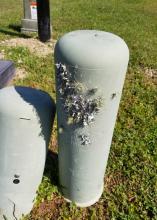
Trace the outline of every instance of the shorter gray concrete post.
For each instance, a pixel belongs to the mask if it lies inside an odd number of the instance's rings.
[[[55,49],[56,78],[57,104],[58,135],[59,153],[59,176],[61,189],[64,196],[67,200],[75,202],[77,206],[86,207],[91,205],[98,201],[103,191],[104,177],[106,167],[115,124],[123,86],[129,58],[129,52],[126,43],[119,37],[111,33],[101,31],[87,30],[81,30],[65,34],[57,43]]]
[[[38,31],[37,18],[37,1],[35,0],[23,0],[24,16],[24,18],[22,20],[22,25],[21,32],[36,32]]]
[[[40,90],[24,87],[15,87],[7,87],[0,90],[0,219],[6,219],[10,220],[21,219],[22,214],[26,215],[31,211],[38,187],[42,179],[44,169],[46,156],[50,139],[55,112],[55,105],[50,96],[46,93]]]

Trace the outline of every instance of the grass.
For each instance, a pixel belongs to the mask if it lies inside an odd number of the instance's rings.
[[[64,201],[58,190],[57,167],[57,155],[51,151],[57,152],[56,139],[56,135],[54,135],[48,156],[44,175],[42,183],[39,188],[38,194],[35,206],[30,215],[24,218],[29,220],[46,219],[59,219],[72,220],[76,219],[105,220],[142,220],[157,219],[157,147],[157,80],[145,74],[145,69],[157,69],[157,42],[156,38],[157,34],[157,1],[155,0],[96,0],[72,0],[51,1],[51,18],[53,26],[53,38],[57,39],[62,35],[67,32],[78,29],[98,29],[115,33],[123,38],[128,44],[130,51],[130,61],[115,129],[105,179],[105,185],[103,195],[98,203],[88,208],[78,208],[73,204],[69,204]],[[55,95],[53,57],[40,58],[31,53],[24,47],[8,48],[3,45],[0,49],[5,51],[5,57],[14,61],[16,65],[26,69],[29,73],[25,79],[16,81],[16,85],[24,85],[42,89],[48,92],[55,99]],[[18,0],[15,1],[11,0],[7,1],[1,0],[0,5],[0,41],[14,37],[23,37],[18,31],[20,25],[22,13],[22,1]],[[18,63],[18,58],[22,59],[22,63]],[[56,123],[54,129],[56,131]]]

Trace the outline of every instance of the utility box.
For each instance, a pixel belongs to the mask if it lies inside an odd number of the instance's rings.
[[[15,67],[13,62],[11,61],[4,60],[0,60],[0,89],[6,86],[12,79],[15,74]]]
[[[49,95],[42,91],[25,87],[7,87],[0,90],[0,219],[4,219],[13,220],[21,218],[22,214],[26,215],[31,211],[38,187],[42,179],[47,151],[49,143],[55,112],[55,107],[54,103]]]
[[[90,206],[99,200],[104,188],[104,177],[111,143],[123,86],[129,59],[129,51],[125,42],[119,37],[111,33],[93,30],[82,30],[70,32],[64,35],[57,43],[55,49],[56,78],[57,104],[58,135],[59,155],[59,179],[62,192],[66,200],[75,202],[77,206],[84,207]]]
[[[37,1],[35,0],[23,0],[24,15],[24,19],[22,19],[22,26],[21,31],[24,32],[36,32],[38,31],[37,18]]]

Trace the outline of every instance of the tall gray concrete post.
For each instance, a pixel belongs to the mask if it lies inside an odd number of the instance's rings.
[[[86,30],[72,32],[64,35],[57,43],[55,49],[56,78],[57,102],[58,135],[59,153],[59,176],[61,189],[64,196],[67,200],[75,202],[77,206],[84,207],[89,206],[98,201],[103,191],[104,177],[106,167],[115,124],[123,86],[129,58],[129,51],[125,42],[119,37],[113,34],[101,31]]]
[[[24,16],[24,18],[22,20],[22,25],[21,32],[36,32],[38,31],[37,18],[37,1],[35,0],[23,0]]]

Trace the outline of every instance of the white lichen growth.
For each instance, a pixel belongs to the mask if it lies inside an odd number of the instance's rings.
[[[88,125],[94,121],[95,115],[95,114],[99,112],[101,104],[101,99],[100,97],[94,98],[91,97],[97,92],[97,88],[91,89],[86,88],[83,84],[84,83],[77,82],[73,79],[72,74],[67,70],[66,66],[60,63],[61,64],[56,64],[57,72],[57,87],[61,97],[64,109],[67,115],[67,122],[68,124],[73,124],[71,123],[78,124],[84,126]],[[69,122],[69,117],[70,119],[70,123]]]
[[[83,145],[87,145],[91,144],[91,141],[89,136],[82,134],[84,135],[81,135],[79,136],[81,140],[81,144]]]

